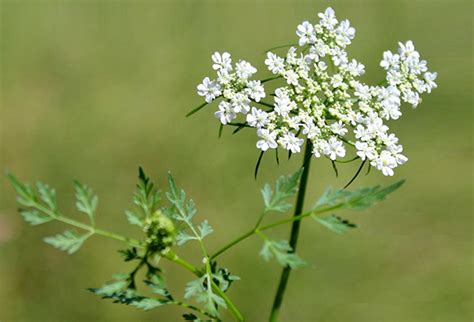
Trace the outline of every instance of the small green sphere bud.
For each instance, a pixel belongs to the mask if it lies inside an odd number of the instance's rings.
[[[147,237],[146,240],[147,247],[152,253],[157,252],[161,252],[165,251],[175,244],[176,230],[174,225],[171,219],[166,216],[159,210],[149,217],[145,219],[144,231]]]

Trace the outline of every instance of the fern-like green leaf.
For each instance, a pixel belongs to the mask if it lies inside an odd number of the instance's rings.
[[[62,234],[59,234],[55,236],[52,236],[44,238],[45,242],[60,250],[65,251],[69,254],[73,254],[74,252],[78,251],[86,239],[91,236],[91,233],[80,236],[72,231],[66,231]]]
[[[93,194],[92,190],[88,186],[81,183],[77,181],[74,182],[75,188],[76,202],[76,206],[79,211],[86,214],[90,219],[92,223],[94,220],[96,211],[98,203],[98,196]]]
[[[53,218],[49,216],[43,215],[37,210],[35,209],[20,209],[19,211],[25,221],[32,225],[38,225],[49,222],[49,221],[53,220]]]
[[[286,202],[285,200],[296,195],[298,189],[298,185],[303,168],[291,175],[287,176],[281,176],[277,181],[275,187],[275,191],[273,191],[269,184],[265,184],[261,192],[263,197],[266,212],[270,211],[285,212],[292,208],[292,205]]]

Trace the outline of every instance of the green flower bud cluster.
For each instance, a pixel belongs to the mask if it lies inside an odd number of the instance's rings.
[[[174,225],[171,219],[166,216],[159,210],[158,210],[152,214],[152,215],[145,219],[145,224],[143,229],[147,237],[145,241],[147,245],[147,249],[151,251],[152,253],[157,252],[163,252],[167,250],[175,244],[176,238],[176,230]]]

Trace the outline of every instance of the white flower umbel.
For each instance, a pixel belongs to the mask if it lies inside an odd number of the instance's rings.
[[[251,102],[258,102],[266,96],[263,86],[259,80],[248,80],[252,75],[256,73],[257,69],[248,62],[243,60],[238,61],[233,68],[231,56],[228,52],[220,53],[216,52],[212,55],[213,69],[217,71],[217,78],[212,81],[209,77],[205,77],[202,84],[198,85],[197,89],[198,95],[203,96],[208,104],[218,98],[224,98],[219,105],[219,109],[215,113],[216,118],[218,118],[223,125],[228,124],[240,114],[247,114],[251,109]]]
[[[397,52],[385,51],[379,66],[386,70],[386,80],[375,87],[356,79],[365,73],[364,65],[348,56],[346,49],[355,37],[355,30],[348,20],[338,21],[333,8],[329,8],[318,14],[319,22],[315,24],[305,21],[297,26],[296,34],[299,39],[299,47],[291,47],[283,57],[269,51],[264,62],[268,69],[275,77],[262,81],[248,79],[257,71],[250,63],[240,60],[233,68],[230,53],[212,54],[213,69],[217,71],[217,79],[211,81],[207,76],[198,88],[198,92],[208,103],[218,98],[223,98],[215,115],[222,124],[228,124],[240,114],[245,114],[243,124],[255,128],[258,136],[257,148],[263,151],[280,147],[293,153],[299,153],[306,137],[312,144],[314,157],[324,156],[333,161],[346,156],[347,146],[355,147],[355,155],[390,177],[394,173],[393,169],[407,161],[397,137],[389,131],[386,121],[399,119],[402,115],[401,108],[402,101],[416,108],[421,102],[420,94],[429,93],[437,86],[435,82],[438,73],[428,71],[427,62],[421,59],[411,40],[400,44]],[[273,103],[261,101],[266,97],[262,82],[275,79],[282,82],[271,95]]]

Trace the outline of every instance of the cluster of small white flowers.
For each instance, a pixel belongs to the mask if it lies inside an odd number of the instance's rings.
[[[258,102],[265,97],[264,87],[259,80],[249,80],[250,77],[257,72],[256,68],[246,61],[242,60],[236,63],[233,68],[231,56],[228,52],[221,53],[215,52],[212,56],[213,63],[212,67],[217,73],[217,77],[214,81],[206,77],[201,84],[197,86],[198,95],[204,96],[207,103],[211,103],[214,100],[220,97],[224,98],[219,104],[215,115],[220,121],[224,125],[229,123],[236,118],[238,114],[248,114],[251,108],[251,102]]]
[[[216,115],[224,125],[234,118],[238,112],[246,114],[246,123],[256,129],[258,138],[257,147],[263,151],[280,147],[294,153],[299,153],[306,137],[312,144],[314,157],[325,156],[333,161],[345,157],[347,144],[354,146],[358,157],[368,161],[385,175],[394,175],[393,169],[407,161],[397,137],[390,132],[383,120],[397,120],[401,115],[400,106],[402,101],[416,107],[421,101],[420,94],[436,88],[434,81],[438,75],[427,71],[427,64],[415,49],[412,42],[401,43],[397,54],[386,51],[380,64],[387,72],[386,82],[379,86],[370,86],[357,80],[365,71],[364,65],[354,59],[350,59],[345,49],[355,36],[355,30],[346,19],[338,23],[333,9],[329,8],[318,14],[320,22],[314,25],[306,21],[297,26],[300,48],[291,47],[284,58],[269,51],[265,63],[272,74],[285,81],[285,85],[277,88],[273,94],[274,104],[260,104],[271,108],[263,109],[249,106],[251,101],[258,102],[266,95],[259,81],[248,81],[254,70],[248,67],[246,73],[237,71],[233,74],[229,54],[213,54],[214,69],[218,70],[218,80],[210,81],[207,77],[198,88],[198,93],[210,101],[223,94],[225,100],[220,103]],[[245,98],[236,99],[239,94]]]
[[[383,59],[380,64],[387,72],[387,82],[398,89],[401,94],[402,100],[410,104],[415,108],[421,101],[419,94],[426,92],[430,94],[432,89],[438,87],[434,81],[437,77],[437,73],[427,72],[427,62],[424,60],[420,60],[420,54],[415,50],[412,40],[405,43],[399,43],[398,55],[388,51],[384,52]]]

